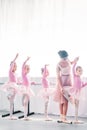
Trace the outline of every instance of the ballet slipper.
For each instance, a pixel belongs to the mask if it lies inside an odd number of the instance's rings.
[[[74,124],[83,124],[85,122],[80,120],[76,120],[75,119]]]
[[[61,118],[57,120],[57,123],[63,123],[63,114],[61,114],[60,117]]]
[[[24,117],[23,120],[28,121],[32,120],[31,119],[27,117]]]
[[[17,120],[18,118],[14,116],[10,116],[9,119],[12,120]]]
[[[72,124],[72,121],[68,120],[67,120],[65,115],[63,115],[63,121],[62,119],[63,123],[69,124]]]
[[[52,118],[51,118],[47,116],[45,119],[45,121],[52,121]]]
[[[68,124],[72,124],[72,121],[66,119],[61,122]]]
[[[60,118],[59,120],[58,118],[57,123],[63,123],[63,122]]]

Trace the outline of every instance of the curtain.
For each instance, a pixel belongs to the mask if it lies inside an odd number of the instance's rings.
[[[83,63],[86,61],[83,61],[83,56],[86,55],[86,50],[85,46],[87,42],[86,33],[87,35],[87,1],[85,0],[34,0],[0,0],[0,52],[1,66],[6,63],[9,64],[10,58],[11,60],[18,51],[20,53],[22,57],[21,59],[26,57],[28,55],[32,57],[32,62],[34,69],[36,64],[37,68],[41,67],[40,66],[48,62],[49,63],[53,65],[51,66],[55,66],[58,59],[57,51],[61,49],[66,49],[70,54],[71,58],[80,55],[82,59],[81,58],[81,63]],[[5,72],[7,70],[6,66],[5,68]]]

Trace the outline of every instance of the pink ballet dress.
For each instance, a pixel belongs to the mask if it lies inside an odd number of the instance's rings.
[[[73,86],[70,90],[70,93],[75,99],[79,99],[81,97],[82,99],[81,94],[81,89],[86,86],[87,86],[87,82],[83,83],[85,82],[82,82],[81,77],[77,75],[76,74],[75,72],[76,62],[73,66]]]
[[[13,96],[19,91],[17,83],[16,74],[13,72],[12,71],[13,67],[15,63],[16,62],[13,62],[10,67],[9,74],[9,81],[5,83],[5,84],[1,86],[1,90],[6,92],[9,97]]]
[[[68,60],[64,60],[60,62],[57,64],[57,66],[56,70],[58,77],[56,78],[58,78],[59,77],[62,85],[62,89],[66,89],[68,87],[66,86],[71,87],[72,84],[71,79],[71,65],[69,61]],[[59,84],[58,79],[56,79],[56,88],[54,96],[54,101],[61,103],[61,104],[67,102],[67,100],[61,92],[61,89]],[[60,75],[60,77],[58,76]]]
[[[45,98],[46,98],[53,95],[54,93],[54,89],[49,87],[49,85],[50,87],[49,82],[47,78],[48,74],[47,75],[48,71],[46,67],[46,65],[45,65],[42,79],[42,89],[40,89],[39,93],[38,91],[38,96]]]
[[[26,75],[24,70],[26,62],[24,62],[22,68],[22,84],[20,86],[20,93],[23,95],[28,95],[29,99],[31,97],[29,96],[34,96],[35,95],[32,89],[30,88],[31,84],[30,79],[27,75],[27,73]]]

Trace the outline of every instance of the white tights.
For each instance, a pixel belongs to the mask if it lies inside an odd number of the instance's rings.
[[[75,120],[78,121],[78,114],[79,104],[79,100],[77,99],[75,99]]]
[[[28,108],[29,96],[26,94],[24,94],[22,100],[22,101],[24,108],[24,118],[26,118],[28,113]]]
[[[47,118],[48,114],[48,109],[49,97],[46,97],[45,102],[45,115]]]
[[[7,97],[10,103],[10,117],[12,117],[14,109],[14,104],[15,94],[13,95],[8,95]]]

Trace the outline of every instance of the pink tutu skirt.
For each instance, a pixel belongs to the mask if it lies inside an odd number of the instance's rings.
[[[35,96],[35,94],[31,88],[29,87],[23,86],[25,85],[21,85],[20,88],[20,94],[22,95],[26,95],[24,94],[31,96]]]
[[[81,96],[81,89],[77,89],[72,87],[70,90],[70,94],[72,95],[74,99],[78,99],[79,100]]]
[[[5,84],[1,86],[1,90],[8,93],[15,93],[15,94],[19,92],[19,89],[17,84],[13,82],[6,82]]]
[[[71,101],[71,103],[74,103],[75,99],[78,99],[79,100],[81,96],[81,89],[77,89],[71,86],[67,86],[65,87],[64,88],[64,94],[65,98],[69,101]],[[71,99],[70,100],[70,98],[71,98]]]
[[[54,93],[54,88],[43,88],[38,92],[38,96],[43,97],[41,98],[45,98],[53,95]]]

